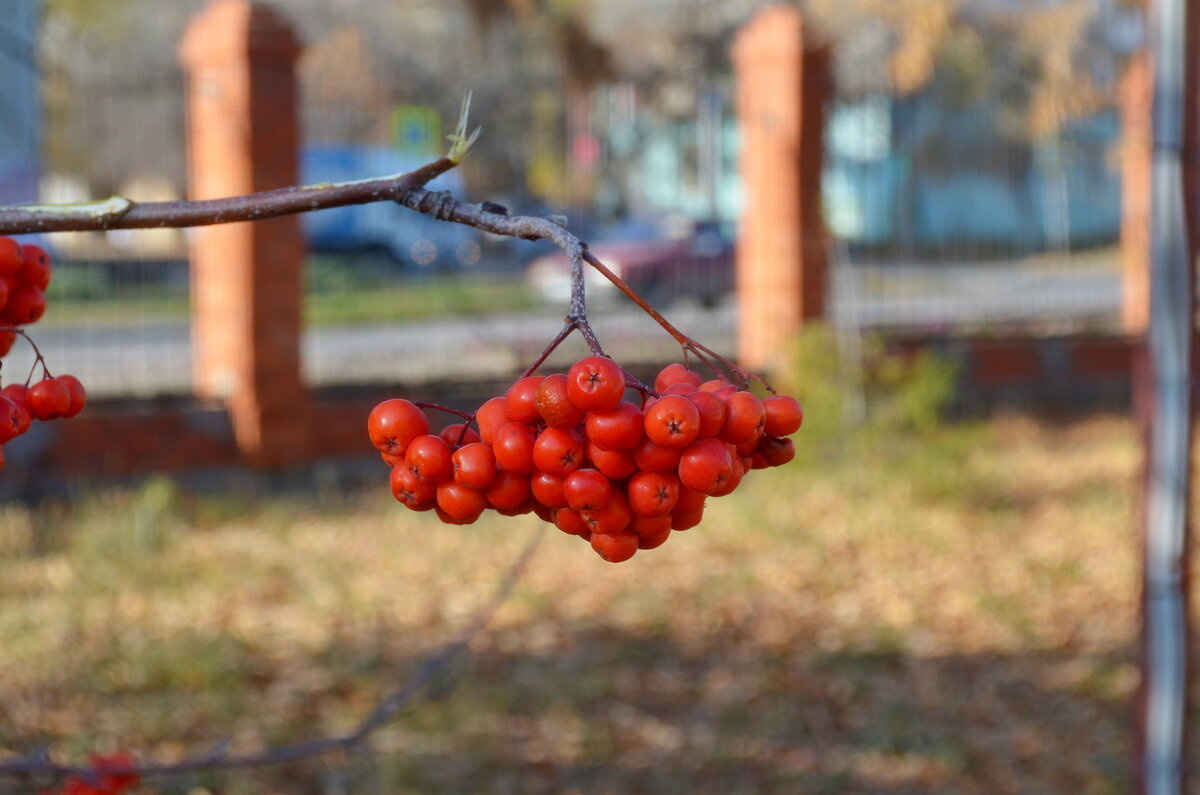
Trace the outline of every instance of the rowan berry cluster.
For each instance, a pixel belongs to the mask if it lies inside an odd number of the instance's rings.
[[[35,323],[44,313],[46,304],[44,292],[51,280],[52,268],[50,258],[44,250],[34,245],[21,245],[11,238],[0,237],[0,359],[9,352],[18,335],[26,336],[19,327]],[[43,379],[31,385],[12,383],[0,389],[0,471],[5,466],[3,444],[27,431],[33,420],[47,421],[76,416],[86,404],[86,393],[80,381],[72,375],[50,377],[39,351],[35,365],[42,364]]]
[[[397,500],[416,511],[434,510],[442,521],[452,524],[471,524],[489,507],[506,516],[533,512],[564,532],[581,537],[605,560],[621,563],[639,550],[660,547],[672,532],[694,528],[702,518],[707,498],[731,494],[750,470],[785,464],[795,456],[792,440],[785,438],[801,428],[802,407],[791,396],[761,398],[721,378],[710,380],[678,363],[663,369],[638,403],[625,399],[627,383],[621,367],[605,356],[590,356],[575,363],[567,374],[531,375],[518,379],[504,395],[486,401],[473,416],[478,432],[467,424],[453,424],[434,436],[421,406],[403,399],[386,400],[374,408],[367,423],[371,440],[391,469],[391,489]]]

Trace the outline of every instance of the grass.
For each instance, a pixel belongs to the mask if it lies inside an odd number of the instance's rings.
[[[376,734],[372,753],[272,770],[202,775],[145,786],[144,792],[901,793],[1125,792],[1139,571],[1130,499],[1138,460],[1133,426],[1122,418],[1096,418],[1063,426],[1004,416],[991,422],[833,440],[798,437],[805,456],[781,471],[755,473],[735,495],[712,503],[705,523],[618,567],[602,562],[581,543],[550,528],[521,586],[432,700],[421,702]],[[49,739],[66,758],[119,747],[164,760],[227,738],[244,748],[344,729],[467,620],[536,525],[526,518],[450,528],[394,504],[383,472],[365,493],[332,485],[306,496],[196,495],[160,479],[134,489],[88,493],[68,503],[0,508],[0,746],[15,751]]]
[[[344,271],[320,259],[310,269],[303,310],[306,325],[318,327],[389,322],[412,322],[449,315],[472,315],[518,311],[538,307],[537,298],[516,278],[466,274],[456,276],[380,277],[370,274],[357,274],[348,267]],[[62,286],[52,284],[44,324],[51,326],[96,326],[145,322],[187,321],[191,308],[185,288],[170,285],[115,288],[67,279]]]

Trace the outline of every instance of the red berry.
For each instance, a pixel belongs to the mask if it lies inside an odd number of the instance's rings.
[[[28,390],[28,404],[33,417],[42,421],[54,420],[65,415],[71,404],[71,396],[66,386],[53,379],[43,379]]]
[[[448,445],[438,436],[426,434],[413,439],[405,451],[405,465],[420,479],[436,485],[450,480],[453,474],[451,455]]]
[[[733,474],[733,459],[725,443],[715,439],[707,439],[694,442],[683,451],[679,464],[678,473],[681,483],[691,489],[710,495],[719,490]]]
[[[643,537],[653,537],[671,529],[672,518],[669,513],[657,516],[647,516],[635,515],[630,524],[628,529]]]
[[[8,299],[0,315],[0,320],[16,325],[24,325],[33,323],[42,317],[46,307],[45,297],[43,292],[35,286],[28,284],[23,284],[9,291]]]
[[[684,531],[692,528],[698,525],[702,521],[703,515],[703,509],[692,513],[685,514],[673,513],[672,517],[671,530]]]
[[[591,544],[594,550],[605,560],[612,563],[618,563],[630,559],[638,550],[638,535],[630,531],[618,531],[613,533],[603,534],[592,533]]]
[[[447,516],[456,524],[470,524],[477,520],[487,506],[487,500],[484,493],[468,488],[450,479],[438,485],[436,495],[437,507]]]
[[[580,515],[588,526],[588,530],[594,534],[606,534],[620,532],[628,526],[633,517],[633,513],[629,505],[628,499],[622,491],[614,489],[607,502],[599,508],[581,511]]]
[[[13,238],[0,237],[0,277],[18,276],[23,266],[23,258],[20,245]]]
[[[508,391],[505,396],[505,405],[506,411],[511,420],[528,424],[535,424],[542,418],[536,406],[535,401],[544,376],[528,376],[518,380]]]
[[[518,509],[529,499],[531,493],[530,476],[509,472],[500,472],[494,482],[486,491],[486,497],[489,504],[499,510],[506,511],[514,511]]]
[[[498,469],[493,449],[490,445],[480,442],[475,442],[461,447],[452,454],[453,477],[460,484],[476,490],[485,490],[490,487],[497,477]]]
[[[631,451],[625,450],[602,450],[593,443],[589,441],[586,446],[586,456],[593,466],[611,480],[621,480],[630,476],[637,470],[637,464]]]
[[[0,331],[0,357],[7,355],[10,351],[16,339],[16,333],[12,331]],[[0,301],[0,306],[3,306],[3,301]],[[1,278],[0,282],[4,282]]]
[[[532,427],[523,423],[509,422],[496,431],[493,446],[493,451],[497,465],[501,470],[523,474],[531,474],[535,469],[533,456],[536,433]]]
[[[21,435],[27,431],[32,421],[32,414],[28,402],[28,390],[25,386],[18,384],[11,384],[0,390],[0,394],[15,404],[19,410],[19,427],[17,435]]]
[[[782,437],[789,436],[800,429],[803,419],[803,410],[798,401],[789,396],[772,396],[762,401],[765,414],[765,423],[763,431],[765,436]]]
[[[570,368],[567,377],[568,400],[576,406],[587,411],[606,411],[614,407],[620,402],[625,390],[624,376],[619,366],[612,359],[601,356],[590,356],[579,361]]]
[[[21,434],[23,409],[14,402],[6,397],[0,395],[0,445]],[[27,420],[24,427],[28,427]]]
[[[750,392],[738,391],[726,398],[726,419],[719,436],[722,440],[736,445],[761,437],[765,423],[765,412],[762,402]]]
[[[633,511],[640,516],[656,516],[668,514],[674,509],[679,497],[679,479],[672,473],[638,472],[630,480],[628,487],[629,502]]]
[[[564,478],[544,472],[536,472],[531,477],[531,490],[534,497],[539,503],[549,508],[554,509],[567,507],[568,503],[564,493]]]
[[[87,398],[85,389],[79,379],[72,375],[66,374],[59,376],[55,379],[64,385],[67,389],[70,395],[70,405],[67,412],[63,416],[67,418],[73,417],[79,414],[86,404]]]
[[[638,534],[638,546],[639,550],[648,550],[657,548],[665,543],[668,539],[671,533],[669,525],[670,516],[661,517],[668,520],[668,527],[660,533],[656,535],[650,535]]]
[[[582,440],[576,431],[558,428],[547,428],[538,437],[533,449],[533,463],[537,470],[564,477],[575,471],[583,464],[584,452]]]
[[[475,419],[479,429],[481,440],[487,443],[493,443],[496,432],[503,426],[512,421],[507,413],[505,397],[493,397],[484,403],[476,412]]]
[[[649,471],[662,472],[674,471],[678,466],[682,450],[678,448],[666,447],[655,443],[648,438],[643,438],[634,452],[634,458],[638,468]]]
[[[20,273],[21,280],[38,288],[43,291],[47,289],[51,280],[52,270],[50,258],[44,250],[36,245],[27,244],[21,247],[22,255],[22,267]]]
[[[582,511],[594,510],[602,507],[607,503],[612,493],[612,488],[608,479],[598,469],[580,469],[568,475],[563,483],[563,493],[569,507],[575,510]]]
[[[724,425],[726,412],[725,401],[718,397],[713,392],[698,390],[686,396],[697,408],[700,420],[698,438],[711,438],[717,436]]]
[[[765,465],[772,467],[780,466],[789,462],[794,459],[795,455],[794,445],[791,439],[783,439],[775,437],[764,437],[759,444],[757,455],[761,455]]]
[[[562,531],[569,534],[582,536],[589,533],[587,526],[578,512],[566,507],[555,510],[554,515],[554,524]]]
[[[642,411],[631,402],[622,401],[609,411],[597,411],[589,412],[586,417],[586,432],[589,441],[604,450],[633,450],[642,438],[644,421]]]
[[[683,395],[666,395],[646,411],[644,424],[646,436],[654,443],[665,447],[678,448],[684,447],[696,439],[700,430],[700,416],[696,404]]]
[[[390,478],[390,484],[392,492],[395,498],[410,509],[418,511],[426,511],[433,508],[436,500],[436,486],[432,483],[419,478],[402,462],[393,467]]]
[[[447,444],[453,451],[468,444],[477,443],[481,441],[479,434],[474,430],[462,423],[448,425],[438,434]]]
[[[702,376],[679,363],[672,363],[663,368],[655,378],[654,391],[664,393],[668,387],[678,383],[689,383],[698,388],[703,381]]]
[[[410,401],[399,399],[391,399],[378,404],[372,411],[368,420],[368,432],[371,440],[375,447],[382,452],[397,456],[404,455],[411,440],[428,433],[428,421],[422,411]]]
[[[539,386],[534,405],[548,427],[572,428],[584,421],[585,412],[568,399],[567,376],[560,374],[553,374],[546,377]]]

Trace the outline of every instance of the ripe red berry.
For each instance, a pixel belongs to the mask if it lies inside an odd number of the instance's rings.
[[[648,550],[657,548],[663,545],[668,539],[671,533],[670,526],[657,535],[650,535],[638,534],[638,546],[639,550]],[[663,517],[669,521],[670,516]]]
[[[487,443],[493,443],[496,432],[503,426],[512,421],[507,413],[505,397],[493,397],[484,403],[476,412],[475,419],[478,426],[481,440]]]
[[[761,400],[750,392],[738,391],[726,398],[726,419],[719,436],[722,440],[736,445],[760,437],[765,424],[765,411]]]
[[[70,396],[70,405],[67,411],[63,416],[67,418],[73,417],[79,414],[86,404],[87,398],[85,389],[79,379],[72,375],[66,374],[59,376],[55,379],[64,385],[67,389]]]
[[[451,455],[448,445],[438,436],[427,434],[413,439],[406,449],[405,458],[405,465],[420,479],[436,485],[450,480],[453,474]]]
[[[42,317],[46,307],[45,297],[43,292],[35,286],[28,284],[22,284],[10,290],[5,306],[0,313],[0,320],[16,325],[24,325],[33,323]]]
[[[0,395],[0,445],[14,438],[22,433],[22,421],[23,409],[14,402],[6,397]],[[28,427],[27,419],[24,424]]]
[[[644,424],[646,436],[654,443],[665,447],[678,448],[684,447],[696,439],[700,429],[700,417],[696,405],[686,397],[681,395],[666,395],[646,411]]]
[[[803,410],[798,401],[789,396],[772,396],[762,401],[765,414],[765,423],[763,431],[765,436],[782,437],[788,436],[798,431],[802,424],[803,418]]]
[[[548,427],[572,428],[584,421],[585,412],[569,400],[567,385],[567,376],[562,374],[553,374],[546,377],[539,386],[534,405]]]
[[[13,238],[0,237],[0,276],[6,277],[19,275],[23,265],[23,259],[20,245]]]
[[[718,397],[713,392],[698,390],[687,395],[688,399],[696,406],[700,419],[699,430],[697,438],[711,438],[717,436],[721,430],[725,421],[725,401]]]
[[[393,467],[390,478],[390,484],[392,492],[395,498],[410,509],[418,511],[426,511],[433,508],[436,500],[436,485],[430,482],[419,478],[402,462]]]
[[[586,457],[592,464],[596,468],[611,480],[621,480],[630,476],[638,469],[633,453],[627,450],[602,450],[593,443],[589,441],[586,446]]]
[[[678,466],[682,452],[681,448],[666,447],[655,443],[647,437],[642,440],[634,451],[634,457],[637,467],[645,471],[666,472],[674,471]]]
[[[647,517],[668,514],[674,510],[679,497],[679,479],[672,473],[638,472],[629,480],[628,493],[631,508],[636,514]]]
[[[657,516],[647,516],[635,515],[631,521],[628,529],[643,537],[653,537],[671,529],[672,518],[669,513]]]
[[[397,456],[404,455],[411,440],[428,433],[428,421],[422,411],[411,402],[401,399],[391,399],[378,404],[372,411],[368,420],[368,432],[371,440],[375,447],[382,452]]]
[[[523,423],[509,422],[496,431],[493,443],[493,451],[497,465],[501,470],[523,474],[531,474],[535,469],[533,456],[536,433],[532,427]]]
[[[461,423],[448,425],[438,434],[447,444],[453,450],[469,444],[481,442],[479,434],[473,429]]]
[[[60,418],[69,410],[71,403],[71,397],[67,387],[53,379],[44,379],[30,387],[28,394],[28,404],[33,417],[43,422]]]
[[[726,444],[716,439],[707,439],[694,442],[683,451],[679,464],[678,473],[681,483],[691,489],[710,495],[719,490],[733,474],[733,461]]]
[[[541,504],[551,509],[565,508],[568,504],[564,492],[564,478],[544,472],[535,472],[531,477],[531,489],[533,497]]]
[[[541,416],[535,404],[539,388],[545,377],[535,375],[519,379],[507,392],[505,396],[505,407],[508,415],[512,421],[534,424],[540,420]]]
[[[654,387],[655,392],[663,393],[671,386],[678,383],[688,383],[699,388],[703,380],[702,376],[679,363],[672,363],[663,368],[655,378]]]
[[[580,514],[591,533],[596,534],[618,533],[626,528],[633,518],[633,513],[626,496],[620,489],[614,489],[605,504],[599,508],[580,511]]]
[[[554,523],[559,529],[568,534],[584,536],[590,532],[586,524],[578,512],[565,507],[555,510],[554,515]]]
[[[0,331],[0,357],[7,355],[11,350],[16,338],[16,333],[12,331]],[[3,301],[0,301],[0,306],[3,306]],[[0,279],[0,283],[4,280]],[[8,295],[5,292],[5,297]]]
[[[470,524],[477,520],[487,506],[487,500],[484,493],[465,487],[450,479],[438,485],[436,495],[437,507],[447,516],[456,524]]]
[[[686,514],[674,513],[672,517],[671,529],[677,531],[685,531],[694,527],[701,523],[703,516],[703,509],[695,512]]]
[[[28,389],[22,384],[11,384],[0,390],[0,394],[15,404],[19,411],[19,424],[18,435],[25,433],[28,429],[32,420],[32,414],[28,402]]]
[[[761,455],[766,466],[774,467],[783,465],[794,459],[795,455],[794,445],[791,439],[783,439],[775,437],[764,437],[760,442],[757,455]]]
[[[43,291],[47,289],[51,280],[52,270],[50,258],[44,250],[36,245],[27,244],[21,247],[22,255],[22,266],[20,272],[20,279],[25,282],[34,286]]]
[[[606,411],[614,407],[620,402],[625,390],[624,376],[619,366],[611,359],[601,356],[589,356],[575,363],[570,369],[567,376],[568,397],[574,405],[586,411]]]
[[[639,536],[631,531],[623,530],[605,534],[593,533],[590,541],[593,549],[605,560],[614,564],[628,560],[637,552]]]
[[[563,483],[563,493],[569,507],[575,510],[582,511],[594,510],[602,507],[607,503],[612,493],[612,488],[608,479],[598,469],[578,469],[566,477]]]
[[[547,428],[539,435],[533,448],[533,463],[537,470],[564,477],[575,471],[583,464],[584,456],[583,441],[576,431],[557,428]]]
[[[631,402],[622,401],[609,411],[592,411],[586,415],[586,433],[589,441],[604,450],[633,450],[642,438],[644,421],[642,411]]]
[[[506,511],[514,511],[520,508],[532,495],[529,475],[501,471],[486,492],[486,497],[489,504],[499,510]]]
[[[453,452],[452,456],[453,476],[457,482],[469,488],[482,491],[490,487],[497,477],[498,469],[493,449],[490,445],[480,442],[475,442],[464,446]]]

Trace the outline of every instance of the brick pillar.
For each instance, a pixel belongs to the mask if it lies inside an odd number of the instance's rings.
[[[1127,333],[1141,335],[1146,332],[1150,309],[1150,201],[1152,146],[1152,106],[1153,92],[1151,63],[1147,52],[1139,52],[1130,58],[1120,84],[1120,99],[1122,126],[1120,153],[1122,184],[1121,255],[1122,269],[1122,326]]]
[[[199,396],[222,399],[227,403],[238,445],[250,464],[273,466],[302,459],[307,452],[308,402],[301,376],[300,345],[304,245],[298,219],[290,217],[195,228],[190,247],[192,314],[196,391]],[[246,0],[215,0],[187,26],[178,55],[188,74],[188,144],[189,196],[194,199],[214,198],[296,184],[298,180],[298,132],[295,63],[301,49],[290,25],[269,8]]]
[[[776,5],[762,9],[738,32],[732,52],[737,74],[737,108],[740,137],[740,169],[744,199],[737,257],[737,288],[739,312],[739,360],[751,367],[776,364],[787,340],[807,322],[825,318],[828,287],[826,240],[820,209],[824,114],[830,86],[829,50],[808,42],[801,12],[793,6]]]

